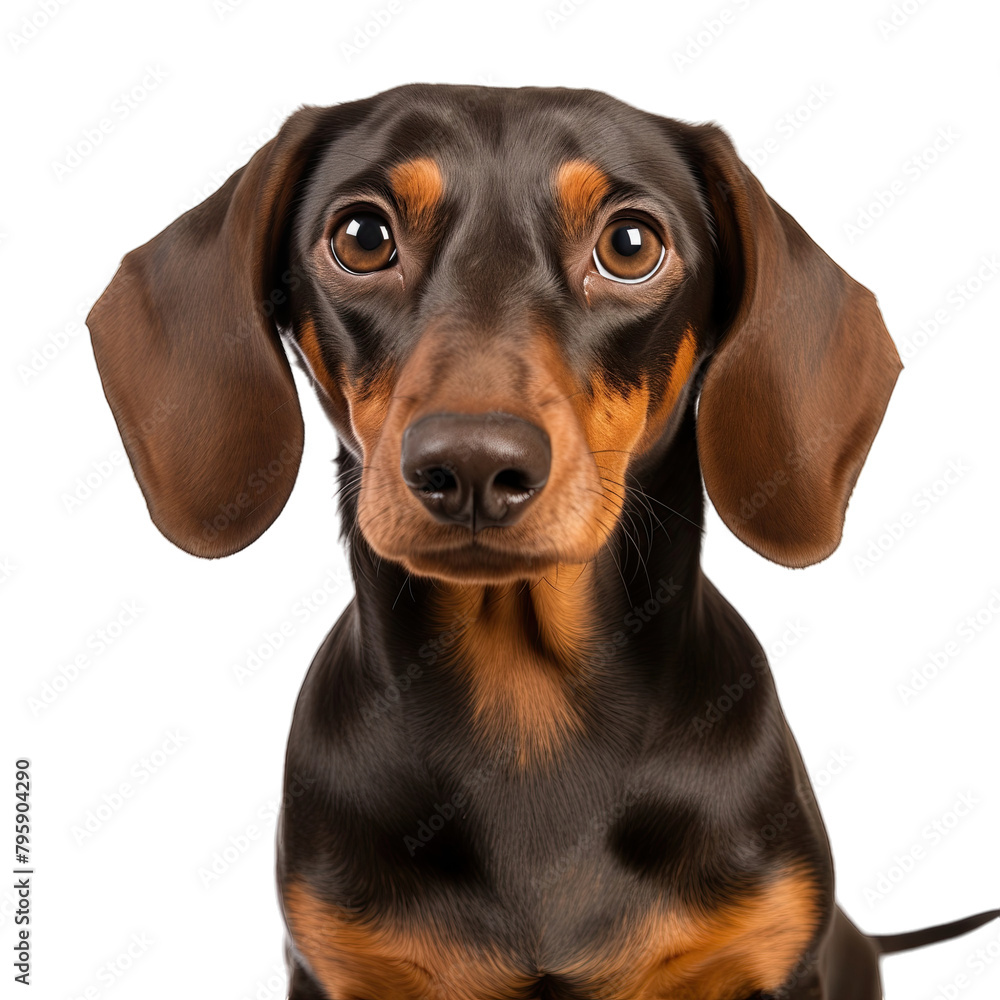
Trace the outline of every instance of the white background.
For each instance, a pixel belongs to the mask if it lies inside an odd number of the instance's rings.
[[[998,616],[965,640],[958,630],[1000,591],[996,377],[1000,281],[977,278],[983,261],[998,253],[996,5],[908,0],[891,25],[893,2],[632,3],[588,0],[558,20],[556,0],[473,5],[459,0],[396,0],[397,11],[363,49],[344,51],[373,11],[386,3],[179,0],[158,5],[98,0],[65,3],[47,22],[43,3],[14,2],[0,20],[5,109],[0,258],[5,318],[0,360],[0,425],[4,430],[0,589],[4,656],[0,769],[0,872],[11,868],[14,759],[32,758],[34,991],[48,1000],[200,997],[267,1000],[281,996],[281,928],[273,885],[273,819],[292,704],[311,657],[351,593],[333,498],[334,434],[297,372],[308,437],[298,484],[284,513],[254,546],[224,561],[200,561],[171,546],[151,524],[103,396],[82,318],[124,255],[212,191],[301,103],[335,104],[409,81],[592,86],[659,114],[722,123],[770,192],[847,271],[875,291],[906,365],[849,509],[843,544],[825,564],[800,572],[773,566],[743,547],[711,512],[705,551],[706,570],[769,648],[784,706],[816,783],[836,855],[839,901],[867,932],[906,930],[998,906]],[[1000,983],[1000,927],[993,925],[959,941],[887,960],[883,969],[890,1000],[996,997]],[[949,641],[960,653],[907,705],[897,687]],[[0,880],[3,995],[11,978],[12,898],[6,874]],[[31,705],[81,652],[90,664],[43,709]],[[242,684],[234,672],[285,623],[283,644]],[[130,601],[141,610],[107,649],[95,637]],[[87,156],[70,153],[104,117],[113,127]],[[909,871],[876,900],[878,878],[907,855]],[[227,849],[234,862],[208,886],[199,874]],[[853,235],[848,228],[873,201],[879,216]],[[997,961],[981,973],[966,963],[982,947]],[[108,815],[105,799],[126,782],[132,794]],[[961,795],[971,795],[976,806],[950,828]],[[88,474],[96,485],[81,503],[68,502]],[[92,834],[73,833],[99,812],[108,817]],[[183,741],[171,754],[153,755],[173,734]],[[896,183],[894,202],[879,212],[878,196]],[[878,561],[859,562],[882,535]],[[921,334],[936,314],[938,333]],[[948,832],[935,844],[931,823]]]

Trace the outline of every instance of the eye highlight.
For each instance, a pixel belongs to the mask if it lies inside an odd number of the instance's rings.
[[[638,219],[623,218],[614,220],[606,226],[598,240],[593,252],[593,256],[598,272],[603,276],[612,280],[625,283],[635,283],[648,279],[657,270],[665,255],[665,246],[650,226]]]
[[[384,269],[394,262],[397,251],[395,242],[386,220],[380,215],[371,211],[360,210],[349,213],[338,225],[331,238],[331,250],[336,261],[345,271],[355,274],[369,273]]]

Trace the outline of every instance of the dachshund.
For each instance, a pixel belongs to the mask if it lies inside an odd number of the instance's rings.
[[[249,545],[278,517],[295,481],[305,434],[289,358],[307,375],[338,435],[339,509],[357,593],[315,656],[297,701],[287,750],[277,869],[292,1000],[874,1000],[882,996],[878,957],[972,930],[1000,911],[890,938],[863,935],[836,904],[830,846],[809,780],[758,640],[699,568],[705,491],[727,526],[762,557],[792,568],[817,563],[838,547],[847,504],[902,367],[873,295],[841,270],[765,192],[719,127],[658,117],[591,90],[410,85],[333,107],[304,106],[216,192],[127,257],[87,318],[101,380],[154,523],[169,540],[197,557],[223,557]]]

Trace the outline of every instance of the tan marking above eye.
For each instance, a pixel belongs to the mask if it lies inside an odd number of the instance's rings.
[[[381,270],[393,263],[396,256],[396,244],[387,221],[379,213],[360,209],[348,212],[337,225],[331,238],[331,246],[337,262],[347,271],[360,274]]]
[[[650,226],[641,220],[632,218],[618,218],[606,225],[594,248],[594,257],[600,272],[606,277],[625,282],[638,282],[651,276],[657,269],[665,254],[663,242]]]
[[[559,207],[565,228],[571,232],[582,232],[592,224],[593,218],[610,189],[609,179],[602,169],[595,164],[584,160],[571,160],[563,163],[556,173],[555,184]]]
[[[390,182],[401,212],[408,225],[417,226],[422,225],[439,202],[443,193],[444,183],[440,169],[435,161],[428,157],[419,157],[393,166],[389,173]]]

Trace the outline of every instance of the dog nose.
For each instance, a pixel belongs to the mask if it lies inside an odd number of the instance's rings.
[[[404,481],[437,521],[470,526],[474,532],[489,526],[506,526],[516,523],[547,482],[551,460],[550,442],[547,434],[537,426],[513,415],[494,412],[482,414],[441,413],[422,417],[407,428],[402,439],[401,470]]]

